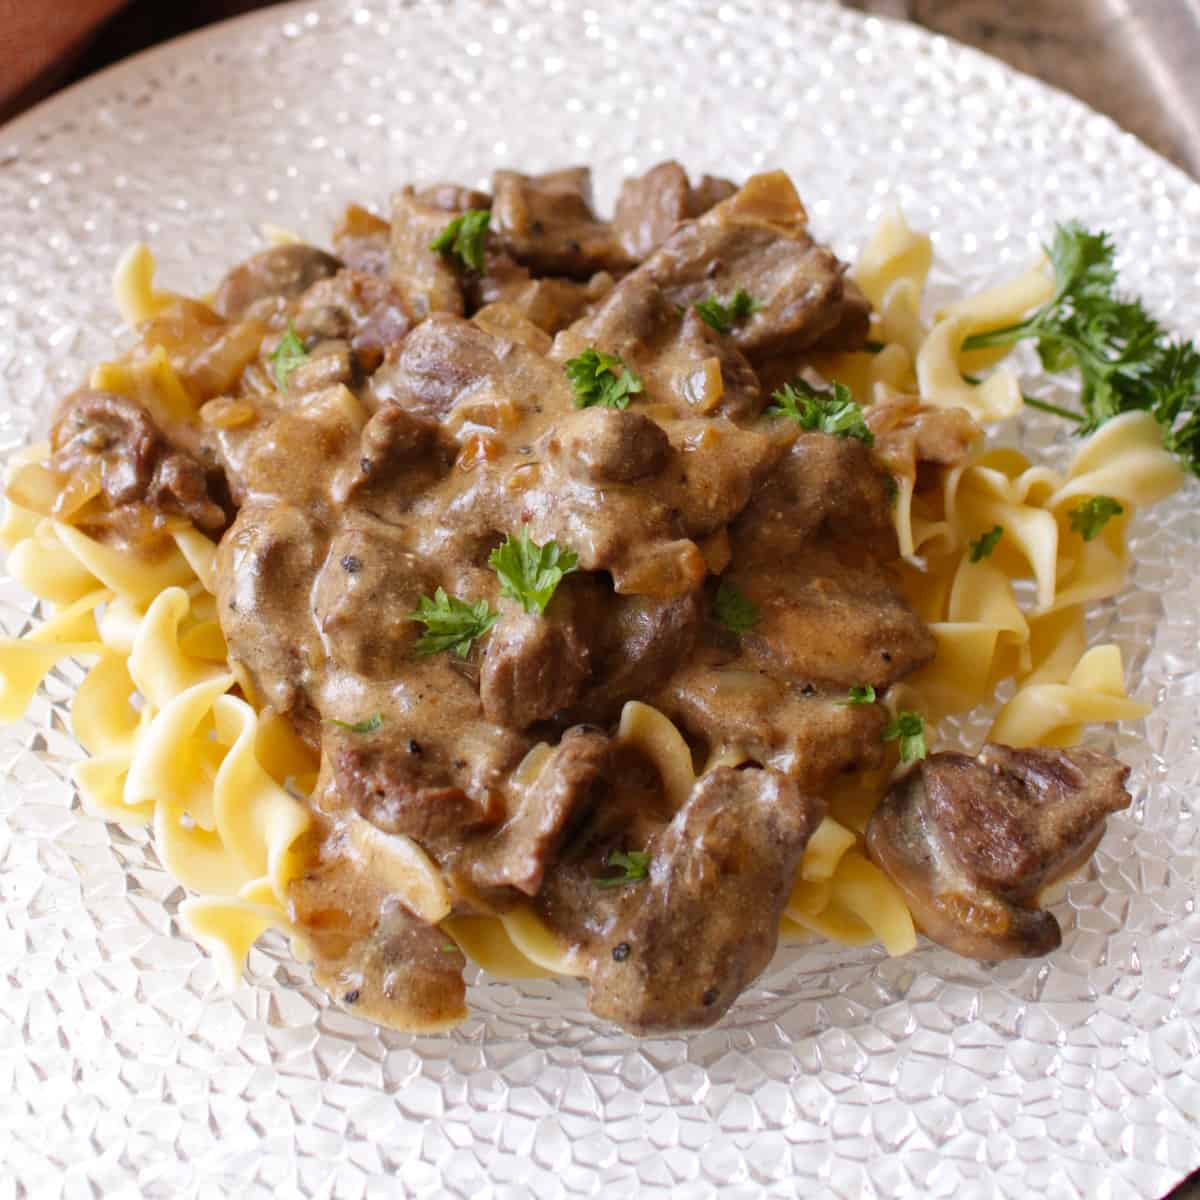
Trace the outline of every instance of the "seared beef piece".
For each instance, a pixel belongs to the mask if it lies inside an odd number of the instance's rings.
[[[697,219],[683,225],[637,270],[657,282],[672,303],[689,306],[713,296],[728,301],[740,287],[763,307],[735,325],[727,335],[752,362],[812,346],[840,324],[843,317],[845,291],[842,266],[829,250],[816,244],[807,232],[807,215],[789,178],[781,171],[752,177],[741,190]]]
[[[326,734],[325,747],[332,770],[322,803],[328,809],[351,810],[385,833],[409,836],[437,859],[457,850],[467,836],[496,825],[504,818],[495,793],[487,792],[481,802],[471,798],[461,788],[448,784],[442,771],[430,759],[421,743],[388,735],[386,730],[364,735],[334,729]]]
[[[591,205],[591,176],[589,168],[570,168],[532,177],[508,170],[496,171],[493,177],[493,198],[490,231],[513,258],[538,274],[563,275],[584,280],[600,270],[622,271],[633,263],[617,242],[610,224],[597,220]]]
[[[966,462],[973,446],[982,436],[981,429],[966,411],[958,408],[939,408],[922,405],[917,396],[895,396],[871,405],[864,410],[866,421],[875,438],[874,451],[876,457],[892,474],[910,477],[916,475],[922,464],[954,467]]]
[[[530,271],[505,253],[492,251],[487,254],[485,271],[476,279],[467,283],[468,306],[472,312],[489,304],[501,303],[510,305],[535,325],[549,334],[555,334],[579,318],[593,297],[593,285],[554,277],[534,278]]]
[[[869,337],[870,327],[871,305],[869,300],[855,281],[845,276],[842,313],[838,324],[821,337],[813,349],[825,352],[855,352],[863,349]]]
[[[731,530],[739,564],[778,564],[804,553],[809,543],[817,538],[853,549],[876,561],[893,561],[900,556],[892,519],[888,480],[862,442],[853,438],[840,438],[821,433],[801,433],[752,497]]]
[[[359,205],[350,204],[333,230],[333,249],[346,267],[353,271],[381,277],[387,275],[390,226],[387,221]]]
[[[377,878],[358,858],[347,855],[345,845],[336,836],[325,840],[319,860],[289,885],[289,910],[314,953],[314,974],[320,985],[365,1019],[435,1030],[465,1018],[464,956],[441,930],[417,918],[399,903],[389,880]]]
[[[690,188],[685,170],[675,160],[657,164],[642,176],[626,179],[617,202],[613,225],[616,236],[628,256],[637,261],[642,260],[672,234],[680,222],[698,216],[737,190],[731,182],[705,175],[696,188]]]
[[[664,600],[646,596],[609,596],[594,607],[592,633],[595,640],[592,678],[574,710],[575,720],[615,719],[625,701],[650,695],[690,656],[703,620],[702,594],[698,591]]]
[[[422,594],[432,594],[436,586],[433,569],[407,549],[404,531],[363,514],[350,512],[334,535],[312,592],[312,612],[332,660],[363,679],[380,680],[395,679],[412,656],[421,628],[410,618]]]
[[[226,274],[216,292],[213,308],[229,321],[247,317],[267,319],[281,311],[286,302],[299,296],[320,279],[334,275],[343,265],[337,258],[317,248],[300,243],[289,243],[271,247],[252,256]]]
[[[787,685],[769,671],[743,657],[713,663],[711,654],[700,656],[676,672],[652,701],[688,733],[703,742],[714,756],[724,748],[735,748],[756,763],[774,768],[794,778],[802,790],[819,794],[840,774],[849,769],[870,769],[882,760],[881,735],[888,716],[881,705],[845,705],[845,692],[819,693],[812,684]]]
[[[721,337],[690,310],[682,316],[652,279],[639,270],[620,282],[592,312],[571,327],[556,346],[557,357],[573,356],[591,345],[617,355],[642,376],[649,399],[674,405],[679,411],[746,419],[757,416],[764,404],[757,376],[731,338]]]
[[[336,339],[348,343],[358,369],[369,374],[379,365],[389,348],[401,341],[412,326],[413,320],[398,290],[384,278],[351,270],[341,270],[336,276],[319,281],[304,293],[294,316],[296,334],[307,341],[314,339]],[[289,390],[294,376],[288,375]]]
[[[488,193],[451,182],[438,182],[419,189],[415,192],[415,197],[420,203],[451,214],[458,214],[473,210],[490,209],[492,201]]]
[[[337,504],[352,504],[389,521],[401,520],[414,501],[450,468],[451,460],[447,447],[440,441],[438,424],[429,418],[415,415],[393,404],[379,408],[363,428],[358,456],[344,461],[332,480],[330,496]]]
[[[429,247],[453,217],[444,210],[422,201],[409,186],[394,195],[392,200],[389,276],[408,309],[417,320],[438,312],[462,315],[464,311],[460,266],[456,260]]]
[[[821,800],[802,794],[794,782],[771,770],[722,768],[700,777],[686,803],[663,832],[649,843],[650,871],[647,882],[624,887],[619,913],[603,948],[594,955],[589,1004],[593,1012],[641,1035],[713,1025],[766,967],[776,948],[779,923],[800,857],[823,812]]]
[[[58,411],[51,433],[51,467],[65,478],[95,463],[100,469],[100,487],[110,509],[143,504],[156,514],[185,517],[207,533],[220,533],[229,522],[227,491],[219,468],[204,465],[195,454],[172,444],[167,435],[156,426],[149,413],[134,399],[106,392],[83,389],[67,397]]]
[[[846,687],[869,684],[881,690],[932,660],[936,646],[931,632],[903,599],[888,569],[870,560],[851,566],[823,543],[813,543],[802,556],[773,566],[765,561],[752,569],[727,572],[729,580],[755,605],[759,616],[752,629],[742,635],[743,648],[766,669],[800,680]]]
[[[577,590],[590,590],[592,583],[580,577],[563,581],[543,615],[526,613],[520,606],[509,601],[501,603],[500,616],[487,641],[480,670],[480,697],[486,717],[509,728],[521,730],[538,721],[547,720],[574,702],[591,671],[590,632],[584,622],[586,605],[575,603]]]
[[[548,453],[561,456],[571,477],[592,484],[629,483],[662,473],[671,457],[670,441],[660,425],[648,417],[632,409],[622,411],[601,407],[590,407],[567,415],[557,423],[552,439],[546,444]]]
[[[418,416],[442,418],[464,391],[481,382],[496,370],[498,361],[509,345],[462,318],[439,313],[420,323],[387,360],[372,380],[372,389],[377,402],[391,402]]]
[[[309,597],[329,539],[324,529],[303,509],[282,503],[251,503],[244,506],[217,550],[216,570],[218,618],[228,647],[230,661],[252,687],[259,700],[297,722],[302,735],[315,744],[319,737],[319,718],[311,699],[325,655],[309,604],[297,601]]]
[[[866,833],[869,853],[900,888],[919,927],[928,936],[960,954],[987,961],[1044,955],[1061,945],[1061,930],[1054,915],[1037,907],[1042,890],[1084,865],[1101,839],[1107,815],[1127,807],[1131,799],[1125,787],[1129,769],[1108,756],[1089,750],[1016,749],[989,743],[976,758],[954,753],[931,755],[897,783],[872,816]]]
[[[534,780],[525,790],[518,807],[499,831],[470,844],[465,859],[470,879],[479,888],[513,888],[532,897],[539,891],[547,866],[556,856],[571,829],[585,820],[610,787],[609,775],[614,761],[612,739],[598,732],[580,727],[568,730]]]

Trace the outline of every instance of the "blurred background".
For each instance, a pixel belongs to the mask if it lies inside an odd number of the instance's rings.
[[[1077,96],[1114,119],[1172,161],[1200,179],[1200,0],[841,0],[846,7],[873,14],[902,18],[986,51]],[[61,88],[134,53],[204,25],[269,5],[271,0],[0,0],[0,123]]]

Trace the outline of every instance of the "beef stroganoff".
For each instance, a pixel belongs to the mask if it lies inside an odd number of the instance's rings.
[[[1112,283],[1107,241],[1070,225],[1020,277],[928,316],[921,301],[933,247],[895,212],[882,221],[851,271],[814,238],[792,181],[776,171],[737,185],[665,163],[625,183],[611,222],[594,214],[587,170],[495,174],[489,193],[446,183],[397,193],[388,220],[351,206],[325,252],[280,232],[201,301],[157,290],[150,251],[135,246],[117,268],[116,299],[137,340],[60,405],[49,440],[10,461],[3,535],[11,574],[47,604],[44,623],[0,647],[0,715],[15,720],[56,662],[75,656],[93,663],[71,706],[75,733],[89,755],[74,772],[86,805],[111,820],[152,822],[162,864],[189,890],[182,920],[233,981],[259,935],[278,927],[342,1004],[398,1029],[441,1030],[465,1017],[464,954],[498,976],[572,975],[586,981],[592,1010],[639,1034],[712,1024],[767,966],[782,933],[910,951],[918,930],[960,953],[988,960],[1052,952],[1062,935],[1045,893],[1088,861],[1110,815],[1129,804],[1125,767],[1078,744],[1089,723],[1139,719],[1148,709],[1127,697],[1119,649],[1085,644],[1086,607],[1121,590],[1132,515],[1180,486],[1180,428],[1078,335],[1076,312]],[[987,443],[984,428],[1016,420],[1028,400],[1002,357],[1022,337],[1037,338],[1047,367],[1082,370],[1085,439],[1063,469]],[[935,751],[937,721],[993,701],[1008,686],[987,745],[975,755]],[[1166,375],[1184,350],[1154,333]]]

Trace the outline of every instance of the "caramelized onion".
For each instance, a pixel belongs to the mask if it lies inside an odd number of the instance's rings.
[[[6,485],[5,494],[13,504],[45,516],[53,515],[63,485],[58,473],[43,463],[31,462],[16,468]]]

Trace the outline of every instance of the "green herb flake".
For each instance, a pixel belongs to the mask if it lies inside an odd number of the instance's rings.
[[[605,863],[607,867],[620,870],[622,874],[593,880],[597,888],[605,889],[624,886],[645,881],[648,877],[651,855],[645,851],[632,851],[628,852],[614,851],[608,855]]]
[[[490,214],[488,210],[472,209],[452,219],[429,245],[429,249],[449,257],[458,259],[462,266],[477,271],[483,270],[486,244],[489,228]]]
[[[730,582],[723,580],[719,584],[714,603],[713,613],[717,621],[733,632],[739,634],[747,632],[754,627],[759,618],[759,611],[752,601],[739,589]]]
[[[927,750],[923,718],[919,713],[909,710],[900,712],[883,730],[882,739],[886,742],[898,740],[901,763],[908,763],[924,758],[927,754]]]
[[[275,379],[280,390],[288,391],[288,378],[292,371],[307,361],[309,357],[302,341],[296,332],[293,323],[289,320],[287,329],[276,348],[269,357]]]
[[[850,686],[846,699],[838,702],[841,706],[852,706],[872,704],[876,702],[876,691],[872,684]]]
[[[433,597],[420,596],[417,609],[409,617],[426,628],[416,643],[417,654],[424,656],[447,651],[460,658],[466,658],[474,641],[483,636],[494,624],[498,615],[491,610],[486,600],[470,604],[446,593],[440,586]]]
[[[1003,527],[997,523],[991,530],[974,540],[969,541],[968,550],[969,562],[973,564],[978,563],[992,554],[1004,533]]]
[[[330,719],[328,723],[352,733],[363,734],[377,732],[384,724],[381,713],[376,713],[371,716],[358,722],[350,723],[335,719]]]
[[[520,603],[526,612],[542,614],[564,576],[577,570],[578,557],[575,552],[552,541],[540,546],[531,540],[527,526],[515,538],[510,534],[502,545],[492,551],[488,561],[501,581],[501,594]]]
[[[1097,537],[1111,518],[1121,515],[1126,511],[1117,500],[1107,496],[1096,496],[1073,509],[1068,513],[1071,530],[1080,534],[1084,541],[1090,541]]]
[[[829,390],[817,389],[802,378],[797,379],[774,392],[766,412],[767,416],[788,417],[796,421],[803,430],[821,432],[834,436],[856,438],[869,447],[874,444],[874,437],[866,423],[861,407],[854,401],[850,389],[841,383],[834,382]]]
[[[763,304],[750,296],[744,289],[739,287],[727,303],[714,295],[693,305],[694,309],[704,322],[719,334],[728,335],[735,324],[739,323],[763,308]]]
[[[616,355],[612,355],[592,347],[566,362],[565,370],[574,390],[576,408],[599,406],[622,410],[627,409],[634,396],[643,392],[644,387],[642,379]]]

